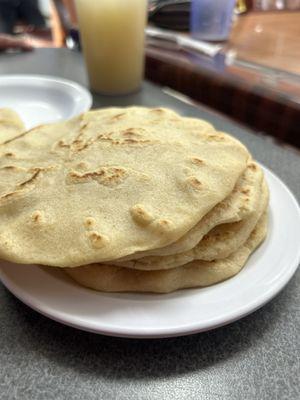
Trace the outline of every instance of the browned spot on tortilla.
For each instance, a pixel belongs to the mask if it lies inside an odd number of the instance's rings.
[[[67,144],[64,140],[60,140],[57,142],[57,146],[60,147],[68,147],[71,145]]]
[[[255,163],[250,163],[248,166],[248,168],[254,171],[258,170],[257,169],[257,167]]]
[[[4,145],[10,143],[15,140],[20,138],[26,135],[29,131],[25,132],[24,132],[19,135],[7,140],[1,144]]]
[[[127,114],[123,112],[124,113],[121,113],[117,114],[112,117],[111,116],[111,120],[116,120],[120,119]]]
[[[29,173],[30,172],[34,174],[28,179],[22,182],[17,184],[13,191],[8,193],[1,196],[0,197],[0,201],[15,197],[19,197],[25,193],[28,186],[30,188],[31,184],[35,181],[41,172],[44,171],[55,168],[54,166],[50,166],[48,167],[38,167],[29,169]]]
[[[70,178],[74,178],[74,180],[88,180],[88,178],[93,178],[97,176],[101,176],[105,173],[101,170],[100,171],[96,171],[84,173],[82,174],[75,171],[71,171],[68,175]]]
[[[221,134],[215,133],[217,134],[207,134],[206,137],[208,140],[215,141],[223,141],[225,140],[225,136],[224,136]]]
[[[172,230],[173,226],[173,225],[172,221],[165,219],[157,219],[151,224],[151,228],[156,232],[162,234],[163,234]]]
[[[121,131],[111,132],[99,134],[96,139],[96,140],[109,142],[113,145],[142,145],[154,143],[154,141],[149,139],[144,139],[142,135],[139,132],[143,130],[137,130],[133,128],[132,128]]]
[[[91,243],[92,247],[99,249],[105,246],[109,241],[108,237],[104,235],[102,235],[95,231],[93,231],[88,233],[88,237]]]
[[[136,222],[141,225],[145,226],[151,223],[154,219],[154,218],[146,209],[144,205],[140,204],[136,204],[130,209],[130,213],[135,222]]]
[[[139,132],[135,129],[133,128],[129,128],[125,130],[120,132],[121,135],[129,137],[133,137],[134,136],[139,137],[141,136]]]
[[[2,145],[4,145],[12,142],[13,141],[14,141],[22,137],[23,137],[29,133],[30,133],[41,128],[42,127],[44,126],[42,125],[38,125],[40,126],[37,126],[27,131],[23,132],[17,136],[14,137],[2,143]]]
[[[84,222],[84,226],[88,229],[92,228],[95,224],[95,219],[91,217],[87,217]]]
[[[195,177],[193,176],[187,179],[188,184],[194,188],[194,189],[199,190],[203,188],[203,187],[202,183]]]
[[[83,141],[83,140],[78,138],[76,139],[71,143],[77,145],[82,145]]]
[[[8,165],[0,168],[2,170],[20,171],[24,171],[24,168],[12,165]]]
[[[88,169],[90,165],[88,162],[81,161],[83,162],[78,163],[76,167],[79,169],[84,170]]]
[[[165,113],[165,110],[162,108],[154,108],[149,111],[152,113]]]
[[[57,168],[59,166],[57,165],[48,165],[50,166],[42,167],[34,167],[29,169],[28,171],[32,173],[39,171],[42,172],[50,171]]]
[[[123,182],[127,176],[127,172],[124,168],[118,167],[100,167],[98,170],[86,172],[87,173],[80,173],[76,171],[72,171],[68,173],[67,178],[67,182],[72,183],[84,183],[89,181],[94,180],[103,185],[110,187],[116,186]]]
[[[8,152],[4,154],[5,157],[9,157],[14,158],[17,156],[15,154],[11,152]]]
[[[94,141],[95,140],[91,139],[85,142],[81,139],[76,139],[76,140],[72,142],[71,148],[73,152],[80,152],[87,148],[91,145],[92,145]]]
[[[162,219],[157,221],[158,225],[159,225],[165,228],[169,228],[171,224],[171,222],[167,220]]]
[[[250,190],[248,189],[244,189],[240,191],[242,192],[240,193],[246,194],[244,195],[249,195],[250,194]]]
[[[205,164],[203,160],[199,158],[195,157],[193,157],[192,159],[191,157],[191,162],[196,165],[201,166]]]
[[[42,212],[38,210],[33,212],[31,217],[32,217],[33,222],[38,223],[42,222],[43,216]]]
[[[82,133],[87,127],[89,123],[87,122],[83,123],[80,125],[80,131],[79,136],[83,134]]]
[[[41,171],[42,170],[38,168],[30,178],[23,182],[17,185],[17,187],[21,188],[31,183],[37,178]]]
[[[123,140],[123,143],[126,144],[144,144],[151,143],[151,140],[149,140],[143,139],[145,140],[135,139],[127,138]]]
[[[0,197],[0,200],[4,200],[12,197],[17,196],[21,193],[19,192],[11,192],[9,193],[8,193]]]

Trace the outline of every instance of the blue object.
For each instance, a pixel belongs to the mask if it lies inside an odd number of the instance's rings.
[[[235,4],[235,0],[192,0],[190,25],[190,29],[193,37],[200,40],[223,41],[227,39],[229,35],[232,22],[233,11]]]

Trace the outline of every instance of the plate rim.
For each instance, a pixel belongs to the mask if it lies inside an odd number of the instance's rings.
[[[28,82],[35,86],[37,86],[44,82],[50,83],[70,88],[76,91],[81,95],[84,106],[83,105],[82,110],[79,114],[87,111],[91,109],[93,104],[93,98],[91,93],[88,88],[82,85],[75,81],[57,76],[53,75],[33,74],[5,74],[0,76],[0,86],[9,86],[10,81],[17,83],[20,81],[24,84],[26,80],[33,82]],[[70,118],[75,116],[75,114],[70,117]]]
[[[241,307],[236,308],[226,313],[224,318],[224,313],[212,319],[202,327],[199,321],[192,324],[181,325],[177,328],[156,327],[158,328],[140,327],[137,332],[137,328],[123,327],[117,330],[111,328],[104,324],[99,328],[90,323],[74,321],[74,317],[60,311],[55,310],[54,313],[47,311],[46,306],[38,307],[38,300],[30,301],[31,296],[23,292],[22,288],[18,287],[8,279],[7,280],[0,265],[0,279],[5,287],[16,297],[25,304],[39,313],[55,321],[74,328],[85,331],[108,336],[142,339],[149,339],[173,337],[184,336],[211,330],[231,323],[244,317],[257,310],[273,299],[287,284],[291,279],[295,273],[299,265],[300,257],[300,246],[299,246],[290,263],[287,272],[264,293],[257,297],[252,301]],[[297,199],[289,188],[273,171],[261,164],[260,164],[265,171],[274,179],[276,183],[287,195],[295,213],[300,221],[300,208]],[[83,288],[87,290],[92,289]]]

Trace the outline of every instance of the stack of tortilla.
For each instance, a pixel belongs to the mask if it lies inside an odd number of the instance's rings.
[[[2,130],[0,125],[0,221],[3,228],[0,232],[0,259],[23,264],[38,264],[61,268],[79,284],[101,291],[169,292],[182,288],[206,286],[226,279],[240,272],[250,255],[266,236],[267,226],[268,189],[261,169],[252,158],[245,146],[228,134],[216,131],[212,125],[202,120],[182,117],[170,110],[159,108],[130,107],[104,109],[88,112],[65,122],[40,126],[1,140]]]

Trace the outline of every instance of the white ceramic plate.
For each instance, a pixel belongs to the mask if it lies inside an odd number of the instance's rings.
[[[47,123],[68,119],[90,109],[92,102],[92,97],[88,90],[74,82],[57,77],[53,77],[40,75],[6,75],[0,77],[0,107],[10,108],[16,111],[20,116],[24,122],[27,130],[37,125]]]
[[[83,330],[115,336],[134,337],[164,337],[185,335],[207,330],[230,323],[256,310],[274,297],[290,280],[297,268],[300,258],[300,213],[298,204],[289,189],[272,173],[265,168],[265,173],[271,191],[269,233],[267,239],[251,257],[242,271],[236,276],[224,282],[205,288],[183,290],[163,295],[139,294],[110,294],[97,292],[79,286],[61,271],[35,266],[18,265],[2,262],[0,266],[0,277],[3,283],[13,294],[30,307],[52,319]]]

